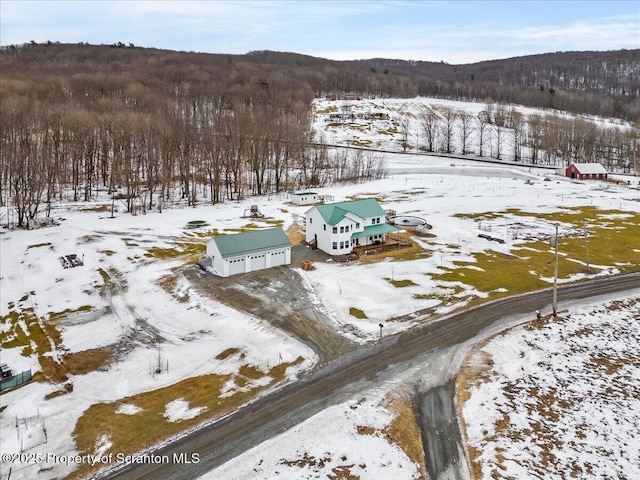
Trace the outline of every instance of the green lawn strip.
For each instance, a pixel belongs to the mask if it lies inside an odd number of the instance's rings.
[[[133,454],[192,427],[208,419],[220,416],[235,409],[257,396],[259,392],[285,379],[286,368],[302,363],[303,358],[299,357],[294,361],[277,365],[265,372],[252,365],[243,365],[237,375],[229,374],[210,374],[186,379],[172,385],[155,390],[127,397],[115,402],[95,404],[88,408],[76,424],[73,434],[77,450],[83,454],[95,453],[97,444],[103,436],[107,436],[112,445],[106,453],[115,452],[126,454]],[[167,404],[180,398],[189,403],[189,409],[198,408],[204,409],[194,418],[171,422],[164,415]],[[266,377],[272,377],[268,386],[250,386],[225,397],[220,396],[223,387],[227,381],[232,380],[239,386],[246,385],[250,379],[256,379]],[[132,415],[116,413],[122,404],[133,405],[141,410]],[[91,470],[90,465],[84,464],[71,475],[75,478],[86,475]]]

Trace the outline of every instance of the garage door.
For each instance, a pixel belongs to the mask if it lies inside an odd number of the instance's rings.
[[[251,255],[250,257],[251,265],[251,270],[253,271],[263,269],[267,268],[266,267],[266,256],[263,252],[262,254]]]
[[[229,274],[232,275],[245,272],[245,261],[243,256],[242,258],[238,258],[229,260]]]
[[[286,258],[285,251],[278,251],[276,252],[272,252],[271,255],[271,265],[274,266],[284,265],[286,260]]]

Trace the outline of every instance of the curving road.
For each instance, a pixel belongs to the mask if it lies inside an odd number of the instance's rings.
[[[421,354],[440,348],[459,344],[472,338],[484,329],[502,318],[513,314],[530,313],[551,302],[551,290],[545,290],[499,300],[456,314],[421,328],[384,339],[374,346],[359,349],[302,379],[249,404],[230,415],[204,427],[151,452],[154,456],[167,456],[169,463],[159,464],[130,464],[105,474],[110,479],[172,479],[195,478],[235,457],[265,440],[273,437],[310,417],[333,403],[339,398],[341,389],[355,382],[374,377],[384,371],[388,366],[408,361]],[[576,300],[601,295],[629,291],[640,288],[640,273],[560,287],[558,291],[561,301]],[[189,459],[193,453],[198,453],[199,463],[174,462],[174,455],[186,454]]]

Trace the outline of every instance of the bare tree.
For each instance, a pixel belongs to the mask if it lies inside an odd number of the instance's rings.
[[[457,115],[459,122],[459,128],[462,151],[462,154],[465,155],[468,153],[468,145],[470,136],[472,132],[473,125],[472,121],[473,117],[471,113],[463,110],[457,111]]]
[[[478,135],[478,139],[479,155],[484,157],[484,146],[487,133],[487,128],[490,123],[490,117],[489,113],[485,109],[476,116],[475,120],[477,128]]]
[[[437,110],[442,119],[442,124],[440,129],[442,136],[442,142],[441,151],[448,153],[452,153],[455,129],[455,122],[457,117],[456,113],[453,109],[446,107],[441,107]]]
[[[426,107],[419,113],[419,121],[425,138],[427,142],[427,149],[429,152],[433,152],[437,143],[438,125],[438,116],[430,107]]]

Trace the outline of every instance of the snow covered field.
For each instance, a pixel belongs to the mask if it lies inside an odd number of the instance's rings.
[[[143,414],[131,398],[207,374],[238,379],[241,371],[248,368],[264,373],[259,379],[243,377],[246,384],[226,380],[220,396],[269,385],[269,369],[282,362],[297,363],[286,370],[287,380],[314,366],[317,360],[311,349],[264,322],[199,295],[179,273],[181,268],[194,262],[206,238],[184,228],[187,220],[202,219],[219,232],[231,232],[255,221],[241,217],[255,203],[271,221],[280,221],[286,230],[309,208],[291,205],[284,193],[271,196],[135,216],[120,212],[110,219],[109,203],[56,205],[52,215],[60,225],[31,231],[3,230],[1,234],[1,271],[2,361],[18,371],[42,372],[45,360],[58,364],[65,356],[95,350],[109,350],[112,360],[88,372],[67,372],[63,382],[36,381],[1,396],[0,432],[3,453],[44,452],[67,456],[79,452],[72,435],[78,421],[92,406],[114,403],[121,418]],[[473,299],[493,294],[469,283],[440,279],[440,275],[474,263],[475,255],[490,251],[506,254],[536,238],[548,239],[553,230],[551,223],[512,211],[543,213],[569,212],[578,206],[617,212],[622,220],[640,215],[640,191],[629,186],[596,182],[572,182],[545,169],[479,165],[475,162],[406,154],[385,154],[388,177],[360,185],[328,186],[317,189],[338,201],[373,196],[380,199],[383,208],[425,218],[432,227],[432,237],[414,237],[423,252],[405,260],[347,264],[316,263],[313,271],[298,270],[311,294],[336,325],[350,324],[359,334],[354,337],[362,342],[376,340],[381,322],[386,336],[412,326],[411,312],[428,309],[441,316]],[[319,442],[307,453],[317,459],[315,468],[298,461],[305,452],[285,456],[290,465],[276,464],[281,457],[275,439],[256,454],[264,459],[262,476],[254,476],[244,467],[225,467],[215,478],[274,478],[276,469],[295,479],[331,473],[344,455],[352,473],[365,478],[380,478],[390,472],[393,478],[414,478],[418,470],[402,451],[379,435],[394,418],[378,392],[372,392],[362,404],[350,402],[333,407],[289,434],[287,442],[301,442],[298,435],[314,431]],[[176,393],[165,401],[158,415],[167,423],[195,421],[207,410]],[[43,479],[65,476],[78,465],[56,464],[36,476]],[[13,464],[11,478],[34,478],[40,465]],[[623,259],[595,265],[593,275],[615,274],[625,265]],[[98,435],[90,454],[114,451],[113,438]],[[40,342],[34,332],[51,322],[61,337]],[[64,269],[59,257],[76,253],[85,265]],[[333,431],[317,434],[328,418],[342,418]],[[477,236],[487,230],[507,241],[500,245]],[[532,275],[548,286],[551,280],[547,269]],[[473,215],[502,211],[501,216],[478,221]],[[321,468],[319,462],[325,449],[332,454]],[[567,275],[563,281],[581,278],[582,273]],[[353,308],[366,314],[364,319],[352,315]],[[367,451],[378,460],[365,459]],[[3,476],[10,465],[2,464]]]
[[[640,355],[637,348],[640,343],[640,297],[573,309],[558,322],[548,320],[517,327],[495,337],[471,355],[463,368],[467,382],[459,386],[467,398],[461,407],[472,465],[477,478],[615,478],[640,478],[640,382]]]

